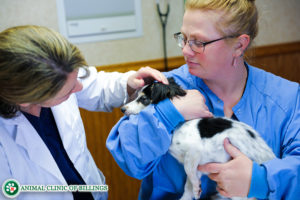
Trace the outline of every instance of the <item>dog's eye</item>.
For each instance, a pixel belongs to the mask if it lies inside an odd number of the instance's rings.
[[[142,102],[148,99],[147,98],[145,95],[144,95],[142,96],[137,100]]]
[[[144,105],[149,105],[151,102],[149,98],[146,96],[144,95],[140,97],[137,101],[143,104]]]

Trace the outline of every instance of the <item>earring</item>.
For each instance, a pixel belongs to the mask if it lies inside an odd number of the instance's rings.
[[[232,66],[235,68],[237,68],[238,64],[237,66],[237,61],[236,57],[234,57],[232,62]]]

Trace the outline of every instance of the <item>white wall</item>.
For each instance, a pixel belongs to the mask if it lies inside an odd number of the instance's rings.
[[[300,41],[300,0],[255,0],[256,4],[259,11],[259,33],[254,43],[258,46],[296,41]]]
[[[77,45],[82,51],[90,65],[104,65],[127,62],[156,59],[163,58],[162,35],[160,22],[156,10],[155,0],[142,0],[143,28],[143,37],[92,43],[80,44]],[[260,27],[259,34],[254,44],[257,46],[287,42],[300,41],[300,0],[256,0],[256,4],[260,12],[260,19],[259,23]],[[56,0],[0,0],[0,31],[12,26],[28,24],[42,25],[59,31],[58,26],[58,22],[56,10]],[[167,26],[167,48],[169,57],[180,56],[182,51],[174,44],[173,33],[178,32],[181,26],[183,13],[183,0],[170,0],[170,13]]]

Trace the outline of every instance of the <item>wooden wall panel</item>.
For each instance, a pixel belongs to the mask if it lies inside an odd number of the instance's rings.
[[[113,126],[123,114],[121,113],[119,109],[115,109],[110,113],[96,112],[92,112],[81,109],[81,115],[84,122],[87,138],[88,147],[92,154],[98,167],[99,167],[104,174],[106,178],[106,182],[109,186],[109,199],[113,200],[128,199],[137,199],[138,191],[140,185],[140,181],[129,177],[120,169],[107,149],[105,144],[107,136]]]
[[[293,42],[295,43],[290,43],[273,45],[255,48],[248,52],[247,57],[249,57],[248,62],[253,65],[280,76],[292,81],[299,82],[300,84],[300,42]]]
[[[107,183],[109,186],[109,200],[129,199],[132,200],[137,199],[140,183],[140,181],[128,176],[119,168],[106,148],[105,144],[107,136],[114,124],[119,120],[122,115],[119,109],[115,109],[112,113],[92,112],[86,111],[81,109],[82,118],[85,126],[88,146],[95,160],[98,167],[102,170],[106,177]],[[275,45],[255,48],[247,53],[247,57],[249,57],[249,63],[286,78],[295,81],[300,82],[300,42],[295,42],[295,43]],[[128,63],[98,67],[99,70],[124,72],[130,70],[136,70],[143,66],[150,66],[163,71],[163,59]],[[185,63],[183,57],[175,57],[168,60],[170,70],[171,69],[176,68]]]

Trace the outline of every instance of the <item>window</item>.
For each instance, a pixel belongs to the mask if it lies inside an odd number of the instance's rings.
[[[91,42],[98,41],[109,40],[142,36],[142,25],[141,4],[141,0],[57,0],[58,17],[60,32],[73,43]]]

